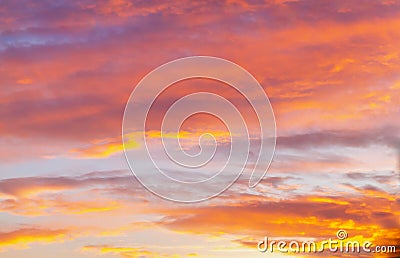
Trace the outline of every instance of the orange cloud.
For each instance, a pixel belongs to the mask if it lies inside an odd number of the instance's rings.
[[[131,176],[124,173],[113,172],[114,178],[110,181],[109,175],[105,177],[94,174],[89,174],[85,177],[35,177],[19,178],[0,180],[0,211],[18,215],[31,216],[36,216],[54,214],[73,214],[77,215],[81,214],[106,212],[119,210],[126,207],[123,202],[103,194],[96,187],[102,187],[103,191],[116,191],[120,187],[124,187],[129,180]],[[81,195],[82,190],[91,196],[90,200]],[[133,192],[125,190],[125,194]],[[121,177],[114,177],[119,174]]]
[[[111,138],[103,140],[95,140],[92,145],[86,148],[81,148],[69,150],[71,154],[77,154],[77,157],[102,158],[110,156],[122,152],[124,148],[128,150],[143,147],[140,146],[135,138],[142,134],[141,132],[136,132],[125,136],[126,140],[124,144],[119,138]],[[178,139],[182,139],[181,144],[183,148],[189,148],[192,146],[197,146],[199,137],[205,134],[212,135],[217,142],[221,143],[225,143],[230,141],[231,134],[227,131],[215,130],[198,130],[194,132],[186,131],[182,130],[177,133],[167,132],[161,133],[161,131],[154,130],[150,130],[145,132],[146,139],[159,139],[163,138],[166,139],[171,138]]]
[[[32,84],[32,80],[28,78],[23,78],[25,79],[20,79],[16,81],[18,82],[16,83],[25,85],[28,84]]]
[[[62,229],[57,230],[34,228],[25,228],[23,229],[19,229],[14,231],[6,232],[0,232],[0,251],[4,251],[7,248],[11,246],[14,248],[28,248],[30,244],[35,243],[46,243],[59,242],[64,240],[68,234],[68,230]]]
[[[121,153],[124,149],[124,147],[127,149],[134,149],[140,147],[133,137],[129,140],[127,140],[124,145],[121,139],[111,138],[113,139],[100,140],[93,141],[93,145],[86,148],[82,148],[74,149],[70,150],[70,153],[75,154],[79,157],[98,158],[103,158],[117,153]]]
[[[153,257],[177,257],[175,256],[166,255],[162,254],[142,249],[142,248],[129,247],[125,247],[106,245],[91,245],[82,247],[83,252],[84,251],[93,251],[105,254],[109,253],[119,255],[120,257],[127,258]]]
[[[0,128],[1,135],[20,138],[44,137],[54,143],[55,139],[73,142],[75,146],[67,148],[79,151],[82,145],[97,139],[102,139],[119,134],[121,117],[125,103],[133,85],[156,65],[172,59],[165,52],[177,57],[182,55],[180,48],[191,53],[205,53],[225,57],[242,65],[254,74],[262,83],[272,100],[280,133],[291,131],[304,131],[312,128],[341,130],[353,126],[363,130],[368,130],[378,124],[393,124],[389,117],[397,117],[396,102],[400,93],[391,85],[398,81],[397,72],[399,68],[398,31],[399,21],[395,12],[397,4],[391,4],[391,12],[384,3],[367,4],[362,8],[353,4],[337,3],[337,8],[316,4],[316,9],[304,8],[304,1],[290,2],[251,3],[244,1],[228,2],[224,5],[207,5],[199,3],[186,3],[173,8],[161,3],[151,3],[133,5],[125,1],[90,4],[79,3],[68,7],[74,10],[73,19],[58,10],[45,9],[51,14],[58,13],[56,21],[51,20],[51,24],[58,27],[49,29],[47,15],[39,14],[40,22],[36,23],[43,31],[41,45],[17,45],[3,50],[2,59],[6,65],[1,77],[1,85],[15,85],[17,90],[1,92],[2,105],[1,120],[6,122]],[[150,19],[153,13],[164,13],[154,22],[161,25],[171,22],[173,26],[154,32],[149,21],[142,30],[143,38],[133,37],[135,29],[130,19]],[[38,31],[33,29],[17,30],[18,26],[34,23],[26,17],[16,23],[7,23],[14,38],[23,40]],[[88,153],[83,150],[81,154],[98,157],[105,157],[122,147],[111,142],[106,146],[89,148]],[[95,24],[88,12],[103,18],[105,33],[119,36],[98,40]],[[72,42],[68,44],[53,45],[46,38],[56,31]],[[237,31],[224,30],[221,12],[234,24],[238,25]],[[192,37],[191,33],[198,35],[219,35],[215,37],[205,37],[208,44],[201,44]],[[16,82],[27,79],[31,80],[34,87],[22,88]],[[298,19],[289,19],[285,22],[276,22],[284,17],[303,13]],[[380,92],[376,98],[366,100],[363,96],[371,92]],[[252,11],[255,19],[236,20]],[[176,14],[186,14],[179,16],[180,24],[186,25],[176,27],[174,20]],[[7,9],[8,18],[14,20],[14,8]],[[91,36],[85,41],[74,41],[87,33]],[[136,45],[157,51],[141,51]],[[159,50],[157,42],[163,42],[164,48]],[[54,148],[53,144],[44,143],[48,149]],[[225,90],[217,89],[217,93],[224,95]],[[172,95],[178,96],[182,93],[176,90]],[[338,10],[351,10],[343,14]],[[265,21],[265,17],[271,17],[269,22]],[[130,67],[135,67],[134,75]],[[81,58],[84,51],[85,59]]]
[[[289,180],[296,180],[296,176],[271,177],[264,182],[261,188],[256,188],[253,192],[234,191],[225,194],[208,202],[190,205],[174,205],[161,201],[149,202],[151,195],[146,198],[146,202],[140,203],[139,192],[126,175],[115,172],[96,172],[70,178],[19,178],[12,181],[6,180],[0,181],[0,190],[5,197],[14,194],[14,199],[0,199],[0,206],[3,212],[27,216],[37,216],[57,214],[80,220],[83,224],[79,232],[85,231],[85,235],[102,237],[107,236],[117,237],[133,231],[162,227],[173,232],[218,239],[247,239],[248,247],[252,241],[259,240],[264,236],[288,238],[309,237],[320,241],[333,236],[338,229],[346,229],[351,239],[368,240],[386,245],[398,243],[399,210],[396,204],[396,193],[392,191],[388,184],[395,174],[371,175],[367,173],[351,173],[343,175],[360,183],[366,180],[388,186],[385,190],[379,187],[370,185],[356,186],[348,184],[335,186],[334,188],[348,190],[334,194],[327,190],[300,194],[300,185],[284,198],[270,194],[274,190],[294,186]],[[146,250],[154,250],[140,246],[134,247],[108,244],[104,245],[87,245],[83,250],[114,254],[126,257],[145,255]],[[16,248],[30,245],[39,233],[27,230],[19,233],[4,233],[3,238],[8,247]],[[44,191],[33,196],[19,195],[18,187],[29,188],[30,184],[45,186],[49,182],[65,186],[57,194],[56,198]],[[153,217],[152,222],[142,223],[132,223],[122,219],[128,214]],[[91,216],[81,216],[90,213],[107,221],[106,225],[89,226],[90,222],[83,218],[95,218]],[[151,251],[146,255],[153,257],[165,255]],[[47,238],[42,238],[38,237],[38,242],[52,241],[51,237]],[[244,184],[245,180],[238,182],[238,190]],[[70,231],[60,235],[60,240]]]
[[[386,152],[376,155],[375,149],[399,148],[399,127],[400,77],[400,1],[337,1],[301,0],[201,2],[193,1],[174,3],[118,0],[114,1],[58,1],[56,5],[38,1],[28,1],[23,6],[9,0],[0,7],[0,57],[2,64],[0,71],[0,161],[21,162],[36,158],[67,156],[70,149],[74,157],[106,158],[123,150],[119,136],[123,111],[128,97],[136,83],[158,65],[182,56],[205,54],[226,58],[244,67],[258,79],[270,97],[276,117],[278,132],[277,151],[287,160],[278,156],[271,167],[277,171],[288,173],[299,170],[314,172],[330,181],[330,186],[320,186],[318,180],[304,172],[296,183],[277,177],[266,181],[257,189],[246,189],[238,183],[239,192],[232,195],[223,195],[209,202],[185,206],[165,204],[144,191],[130,176],[117,173],[85,175],[81,177],[25,177],[0,180],[0,210],[5,216],[7,225],[35,219],[50,223],[46,216],[56,215],[84,225],[99,217],[111,225],[102,233],[118,235],[133,229],[123,225],[126,213],[140,213],[143,217],[154,219],[154,223],[172,231],[207,237],[218,235],[253,241],[265,235],[296,237],[308,236],[320,239],[332,236],[339,227],[344,227],[352,237],[380,241],[384,244],[399,243],[398,198],[392,187],[398,186],[397,175],[383,178],[356,174],[342,172],[351,169],[359,171],[364,159],[371,170],[394,169],[385,161]],[[255,123],[255,116],[234,90],[207,81],[203,86],[189,81],[187,87],[176,86],[158,101],[147,124],[150,138],[159,139],[159,123],[165,109],[178,98],[195,91],[204,90],[224,96],[237,106],[251,125]],[[47,229],[22,229],[0,233],[0,248],[24,247],[36,242],[62,241],[69,232]],[[128,257],[162,255],[145,248],[107,244],[86,246],[96,255],[103,253]],[[201,118],[187,124],[181,136],[189,145],[197,143],[199,128],[211,130],[224,141],[228,136],[216,122]],[[19,171],[21,165],[14,166],[1,166],[2,171]],[[130,148],[140,148],[134,140],[126,145]],[[359,157],[354,148],[369,154]],[[347,176],[355,181],[353,186],[346,183]],[[31,174],[43,173],[32,168]],[[334,149],[335,154],[323,154]],[[16,256],[12,252],[4,255]]]
[[[286,238],[307,237],[319,240],[334,236],[338,229],[346,229],[351,240],[355,238],[390,245],[398,243],[399,223],[398,218],[400,211],[396,205],[395,194],[376,189],[380,195],[370,195],[368,187],[363,188],[366,193],[360,196],[355,195],[337,196],[312,195],[298,196],[291,199],[271,200],[264,200],[257,198],[252,201],[247,199],[246,202],[240,202],[240,197],[233,205],[216,205],[188,208],[182,207],[177,209],[163,210],[167,215],[161,223],[169,229],[191,234],[214,235],[218,236],[225,235],[236,235],[246,237],[261,237],[265,236]]]

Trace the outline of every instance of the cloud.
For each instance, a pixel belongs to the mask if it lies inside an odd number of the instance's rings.
[[[0,232],[0,251],[5,251],[3,250],[11,246],[19,248],[28,248],[30,244],[35,243],[47,243],[58,242],[62,241],[66,238],[69,233],[68,229],[55,229],[29,228],[24,228],[16,230],[7,232]]]
[[[123,144],[121,138],[112,138],[101,140],[97,140],[93,142],[91,146],[85,148],[85,147],[81,148],[77,148],[70,150],[70,153],[75,154],[74,156],[78,157],[99,158],[103,158],[117,153],[121,153],[124,149],[124,148],[129,149],[135,149],[141,147],[133,137],[128,140]]]
[[[172,256],[150,251],[135,247],[111,246],[113,245],[90,245],[82,247],[83,252],[84,251],[92,251],[97,252],[102,254],[106,254],[109,253],[119,255],[120,257],[127,258],[153,257],[172,257]]]
[[[136,195],[135,200],[140,202],[141,195],[142,190],[134,180],[130,174],[123,171],[114,171],[105,173],[95,172],[73,177],[31,177],[4,179],[0,181],[0,211],[13,214],[33,217],[54,214],[66,214],[75,215],[91,213],[113,212],[124,209],[128,206],[123,197],[126,196]],[[81,195],[82,191],[90,194],[91,198],[89,199]],[[117,193],[119,191],[119,198],[113,198]]]
[[[74,157],[101,158],[108,157],[108,156],[123,152],[124,148],[128,150],[143,148],[138,142],[137,138],[142,136],[143,132],[133,132],[124,136],[125,141],[123,144],[121,138],[109,138],[101,140],[94,140],[90,146],[76,149],[69,150],[71,154],[75,154]],[[228,131],[216,130],[201,129],[194,131],[189,131],[181,130],[178,132],[162,132],[158,130],[151,130],[144,132],[146,140],[161,139],[179,139],[182,148],[186,150],[194,147],[198,147],[198,142],[200,137],[205,134],[211,134],[218,143],[223,143],[230,142],[231,135]]]
[[[392,172],[376,174],[372,169],[382,170],[392,166],[384,157],[392,157],[385,152],[377,154],[377,149],[399,148],[398,127],[395,121],[399,121],[400,20],[399,1],[321,1],[218,1],[174,3],[155,1],[27,1],[3,1],[0,10],[0,122],[0,161],[14,163],[31,159],[63,156],[85,158],[106,158],[123,150],[119,138],[124,107],[134,85],[150,71],[159,65],[180,57],[195,55],[212,55],[228,59],[244,67],[259,80],[271,99],[279,132],[274,175],[256,189],[248,189],[240,182],[236,185],[238,192],[223,195],[206,203],[184,206],[165,203],[145,191],[128,171],[96,172],[78,176],[59,176],[10,178],[0,180],[0,210],[11,230],[0,234],[0,248],[26,247],[35,242],[48,243],[64,240],[70,231],[49,222],[55,220],[63,224],[78,222],[84,226],[100,219],[105,231],[123,234],[132,230],[132,220],[148,218],[170,232],[185,232],[189,236],[215,237],[224,236],[249,240],[266,234],[292,236],[330,237],[343,226],[352,236],[390,243],[398,243],[398,198],[393,189],[398,186],[398,175]],[[187,88],[176,87],[159,101],[149,122],[149,130],[156,130],[163,110],[177,97],[201,89],[212,91],[228,98],[242,110],[247,120],[254,123],[254,116],[235,92],[208,82],[203,85],[191,82]],[[99,242],[96,238],[86,251],[124,256],[161,255],[150,248]],[[215,129],[215,124],[204,118],[187,124],[187,132],[197,132],[196,128]],[[42,221],[46,227],[18,228],[17,221]],[[305,172],[325,171],[325,173],[302,173],[299,179],[292,176],[298,170]],[[89,236],[98,236],[102,230],[93,230]],[[361,173],[364,163],[369,172]],[[139,147],[133,141],[131,147]],[[129,215],[143,216],[138,219]],[[16,256],[11,252],[5,255]]]
[[[393,117],[397,117],[396,100],[400,94],[395,86],[398,80],[399,54],[396,48],[398,20],[397,4],[387,4],[378,1],[366,2],[363,6],[335,1],[325,5],[317,4],[313,1],[255,3],[243,1],[221,4],[187,3],[180,5],[167,5],[157,2],[144,3],[134,2],[71,3],[63,1],[56,4],[26,2],[30,12],[7,1],[2,8],[4,27],[0,37],[5,44],[0,54],[5,65],[0,71],[0,84],[6,88],[1,94],[1,121],[10,121],[1,125],[0,130],[4,138],[15,139],[40,138],[49,150],[55,148],[48,140],[60,142],[65,141],[71,144],[64,149],[80,149],[83,145],[95,140],[118,136],[120,132],[122,115],[126,100],[134,86],[145,74],[158,65],[178,57],[202,53],[225,57],[242,65],[260,80],[270,97],[276,114],[279,130],[284,135],[302,133],[306,134],[310,127],[328,131],[347,129],[351,126],[361,130],[393,125]],[[96,156],[104,156],[103,150],[93,149]],[[217,89],[218,93],[224,94],[225,90]],[[254,58],[254,56],[264,56],[269,58]],[[161,49],[158,42],[164,42]],[[20,84],[29,80],[30,84]]]
[[[400,143],[400,139],[397,133],[400,129],[395,127],[388,127],[384,128],[380,128],[361,131],[351,131],[347,130],[337,131],[319,131],[302,134],[278,137],[277,142],[278,147],[287,148],[305,149],[338,146],[344,146],[360,148],[372,145],[382,145],[394,148]]]
[[[112,186],[115,185],[129,183],[128,179],[133,177],[126,171],[117,170],[119,171],[107,171],[104,176],[102,172],[95,172],[84,174],[80,176],[72,176],[68,177],[64,176],[52,177],[27,177],[4,179],[0,180],[0,193],[17,197],[22,197],[33,196],[44,192],[65,191],[77,189],[87,189],[87,187],[92,187],[101,184]],[[112,177],[109,177],[111,173]]]
[[[238,196],[235,202],[216,205],[187,207],[165,210],[166,215],[161,223],[166,227],[175,231],[191,234],[212,235],[216,236],[227,235],[240,235],[250,237],[261,237],[267,235],[271,237],[307,237],[319,239],[330,238],[338,229],[345,228],[352,237],[358,236],[363,239],[371,239],[377,242],[387,238],[393,238],[390,243],[396,243],[399,223],[397,219],[399,212],[395,193],[389,193],[372,186],[355,187],[357,194],[344,193],[340,196],[331,196],[326,193],[321,195],[307,194],[293,196],[283,199],[272,199],[265,197],[250,196],[247,198],[243,195]]]
[[[391,172],[379,173],[375,175],[366,174],[361,181],[350,182],[361,175],[353,173],[338,175],[337,182],[329,188],[322,186],[317,190],[307,190],[310,185],[304,185],[304,182],[313,182],[315,176],[306,174],[302,176],[284,173],[267,178],[264,183],[254,189],[247,189],[247,180],[240,180],[230,190],[207,202],[194,204],[172,204],[146,193],[145,189],[132,179],[128,171],[97,171],[80,175],[65,177],[33,177],[6,179],[0,181],[0,202],[1,212],[27,218],[38,218],[57,214],[65,219],[63,226],[68,227],[70,220],[81,225],[79,230],[71,228],[64,233],[56,231],[57,223],[51,225],[44,221],[40,229],[45,228],[57,239],[76,239],[79,235],[104,237],[108,236],[117,237],[133,232],[161,227],[169,232],[183,233],[204,238],[227,239],[257,239],[266,235],[273,237],[310,237],[318,240],[333,236],[338,229],[346,229],[351,237],[376,241],[383,241],[387,244],[396,243],[399,223],[397,218],[400,214],[398,207],[395,186],[388,185],[389,179],[393,180],[396,175]],[[148,250],[155,256],[165,253],[142,245],[131,246],[110,243],[87,245],[81,250],[117,254],[123,257],[134,257]],[[4,241],[7,245],[7,249],[23,246],[40,240],[40,231],[16,229],[3,234],[3,239],[18,239]],[[150,220],[135,220],[135,215]],[[310,183],[315,186],[319,186],[318,182]],[[98,219],[105,222],[99,224]]]

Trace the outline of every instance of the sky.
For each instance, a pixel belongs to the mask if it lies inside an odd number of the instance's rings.
[[[288,240],[311,239],[318,242],[336,237],[338,229],[346,230],[349,240],[370,241],[375,245],[394,245],[400,251],[400,204],[399,197],[400,141],[400,2],[395,0],[369,1],[270,0],[182,1],[130,1],[126,0],[76,1],[12,1],[5,0],[0,3],[0,258],[53,257],[93,257],[122,258],[145,257],[307,257],[311,256],[394,257],[399,254],[366,253],[354,254],[329,253],[309,254],[260,253],[256,244],[264,238]],[[249,188],[246,174],[219,196],[206,201],[189,204],[176,203],[158,197],[141,185],[130,170],[124,154],[121,134],[124,110],[131,93],[144,76],[159,66],[175,59],[198,55],[219,57],[238,64],[254,76],[268,96],[275,116],[276,128],[275,154],[267,174],[255,188]],[[178,99],[197,91],[208,91],[229,99],[243,114],[251,132],[257,125],[248,104],[229,86],[217,81],[195,79],[179,82],[163,92],[149,116],[144,133],[150,140],[153,150],[160,151],[160,122],[168,107]],[[229,133],[221,120],[202,114],[184,122],[180,132],[183,148],[193,155],[198,149],[198,139],[204,132],[215,135],[221,155],[214,158],[221,161],[230,143]],[[133,151],[141,151],[145,147],[133,141],[128,147]],[[162,167],[171,173],[179,173],[169,163],[163,163]]]

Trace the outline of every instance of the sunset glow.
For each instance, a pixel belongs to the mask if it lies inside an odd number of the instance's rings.
[[[73,257],[230,257],[398,257],[400,250],[400,212],[399,189],[400,150],[400,1],[390,0],[353,1],[287,0],[256,1],[244,0],[210,1],[138,1],[134,0],[22,1],[6,1],[0,3],[0,257],[68,258]],[[179,98],[198,91],[215,93],[229,100],[243,115],[253,142],[259,140],[257,116],[238,92],[218,81],[196,79],[175,83],[157,99],[145,125],[146,129],[122,136],[122,121],[127,101],[135,86],[153,69],[175,59],[199,55],[220,57],[238,64],[251,73],[268,95],[275,115],[277,132],[275,154],[267,174],[255,188],[248,188],[249,174],[244,173],[234,185],[219,196],[203,202],[188,204],[176,203],[157,197],[141,185],[129,169],[124,153],[123,137],[127,138],[125,149],[135,151],[147,148],[136,140],[143,134],[150,140],[150,148],[162,139],[178,140],[181,148],[191,154],[199,153],[199,138],[204,137],[204,143],[215,139],[223,155],[232,139],[243,139],[243,135],[231,134],[222,122],[203,113],[186,121],[179,132],[160,133],[160,125],[167,108]],[[319,243],[335,236],[339,228],[347,231],[349,241],[371,241],[374,245],[396,246],[397,253],[281,253],[260,253],[256,244],[265,237],[284,241],[310,239]]]

